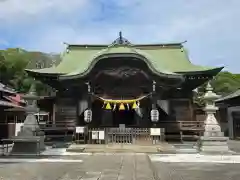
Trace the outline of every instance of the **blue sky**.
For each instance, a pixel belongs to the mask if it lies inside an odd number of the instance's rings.
[[[188,50],[191,60],[194,64],[213,66],[226,66],[225,70],[229,70],[240,74],[240,0],[135,0],[0,0],[0,49],[11,47],[20,47],[29,50],[37,50],[47,52],[61,52],[64,47],[62,42],[72,43],[87,44],[111,43],[117,37],[120,30],[123,32],[123,36],[133,43],[162,43],[188,41],[185,45]]]

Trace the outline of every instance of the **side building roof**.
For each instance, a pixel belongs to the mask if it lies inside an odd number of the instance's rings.
[[[235,98],[240,97],[240,89],[237,90],[227,95],[216,100],[215,102],[221,102]]]

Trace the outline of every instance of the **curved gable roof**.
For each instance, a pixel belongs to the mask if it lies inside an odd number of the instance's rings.
[[[63,53],[61,62],[58,66],[49,68],[31,70],[27,69],[28,73],[29,72],[40,74],[51,75],[57,75],[63,77],[78,75],[82,75],[86,74],[91,67],[95,62],[94,60],[101,56],[116,55],[136,55],[141,56],[148,60],[148,64],[150,69],[157,74],[163,74],[174,77],[181,76],[177,73],[183,73],[200,72],[212,70],[217,69],[215,68],[207,67],[195,65],[190,62],[187,53],[181,44],[162,44],[154,45],[119,45],[115,46],[99,45],[69,45],[67,51]]]

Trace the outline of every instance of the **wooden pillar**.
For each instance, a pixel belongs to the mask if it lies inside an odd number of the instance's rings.
[[[53,103],[53,109],[52,120],[52,124],[55,124],[56,120],[56,112],[57,106],[55,100]]]
[[[196,118],[194,114],[193,103],[193,92],[192,92],[190,101],[189,105],[190,111],[190,117],[191,115],[190,120],[192,121],[196,121]]]

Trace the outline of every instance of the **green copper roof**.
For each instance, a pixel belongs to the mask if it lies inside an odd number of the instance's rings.
[[[177,73],[186,73],[207,71],[212,70],[217,68],[206,67],[192,64],[189,60],[188,55],[186,51],[181,44],[169,44],[147,45],[126,45],[114,45],[110,46],[104,45],[69,45],[67,51],[62,54],[62,61],[58,66],[49,68],[32,70],[26,70],[29,72],[33,72],[43,74],[59,74],[61,78],[79,75],[85,75],[91,70],[101,57],[115,56],[119,57],[124,56],[133,56],[142,57],[145,61],[150,69],[157,74],[163,74],[174,77],[180,75]]]
[[[236,91],[229,94],[216,100],[216,102],[221,102],[227,100],[228,100],[239,97],[240,95],[240,89],[236,90]]]

